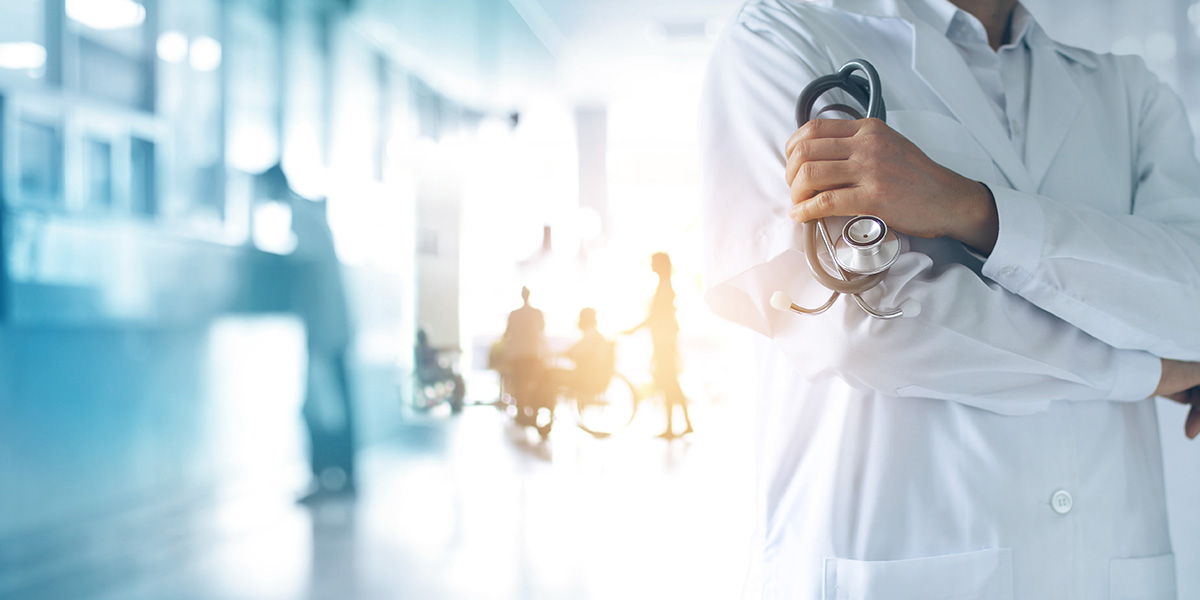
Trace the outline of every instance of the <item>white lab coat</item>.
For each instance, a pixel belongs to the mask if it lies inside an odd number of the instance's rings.
[[[903,0],[751,0],[722,35],[711,60],[701,110],[707,297],[715,311],[762,334],[759,410],[759,511],[748,597],[837,599],[1175,599],[1175,568],[1168,532],[1153,391],[1160,377],[1160,357],[1200,361],[1200,173],[1182,103],[1135,58],[1099,55],[1055,43],[1035,23],[1028,33],[1033,65],[1024,161],[958,53],[944,35],[916,19]],[[772,310],[770,293],[781,288],[803,305],[816,306],[829,294],[811,278],[799,249],[799,227],[785,216],[790,205],[782,149],[794,128],[794,101],[808,81],[860,56],[874,63],[882,77],[888,123],[939,163],[992,188],[1000,216],[999,240],[986,262],[952,241],[911,239],[882,286],[865,295],[879,307],[914,298],[922,307],[918,318],[874,320],[844,298],[824,315],[809,317]],[[1050,499],[1061,491],[1073,501],[1053,509]]]

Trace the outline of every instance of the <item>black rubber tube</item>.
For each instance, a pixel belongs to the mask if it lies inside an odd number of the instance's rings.
[[[795,111],[797,129],[813,118],[813,109],[818,99],[829,90],[840,89],[846,92],[867,109],[866,117],[884,120],[886,113],[879,76],[871,64],[864,59],[855,59],[848,62],[836,73],[817,78],[804,88],[798,98]],[[853,277],[846,281],[833,277],[821,264],[817,254],[817,242],[818,232],[815,223],[810,221],[802,225],[806,259],[813,274],[820,283],[831,290],[845,294],[861,293],[875,286],[883,278],[884,272],[864,277]],[[842,112],[856,118],[863,118],[862,114],[843,104],[832,104],[822,109],[818,114],[827,110]],[[866,74],[866,78],[853,73],[860,70]]]

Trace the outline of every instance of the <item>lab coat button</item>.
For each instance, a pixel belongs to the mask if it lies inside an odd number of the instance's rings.
[[[1051,506],[1054,511],[1059,514],[1067,514],[1073,508],[1073,499],[1070,493],[1064,490],[1060,490],[1053,493],[1051,500]]]

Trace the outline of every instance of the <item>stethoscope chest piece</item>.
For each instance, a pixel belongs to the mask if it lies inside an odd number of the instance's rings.
[[[797,305],[782,291],[777,291],[770,299],[771,305],[777,309],[812,315],[826,311],[842,293],[850,295],[858,306],[874,317],[888,319],[919,314],[920,305],[910,299],[903,302],[901,307],[890,309],[874,308],[860,295],[881,283],[885,271],[897,260],[901,250],[900,240],[878,216],[860,215],[849,220],[843,228],[841,236],[835,243],[821,218],[803,224],[802,236],[806,260],[816,280],[831,291],[829,298],[820,306],[808,308]],[[884,119],[886,114],[878,73],[870,63],[860,58],[848,62],[837,72],[814,80],[802,90],[796,105],[796,123],[799,128],[809,121],[818,98],[831,89],[842,89],[868,108],[864,116],[848,105],[830,104],[816,114],[832,109],[857,119],[865,117]],[[861,70],[867,78],[852,74]]]
[[[864,215],[851,218],[843,228],[842,235],[835,243],[834,259],[841,268],[856,275],[869,275],[885,271],[895,262],[900,253],[901,247],[898,236],[888,229],[884,221],[875,216]]]

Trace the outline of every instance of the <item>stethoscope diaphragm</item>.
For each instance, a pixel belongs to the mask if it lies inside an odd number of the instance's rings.
[[[850,219],[843,228],[842,235],[835,243],[834,259],[841,268],[856,275],[869,275],[886,270],[895,262],[900,253],[900,242],[898,236],[887,227],[883,220],[871,215],[861,215]]]

